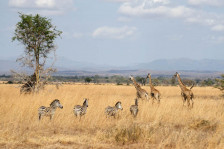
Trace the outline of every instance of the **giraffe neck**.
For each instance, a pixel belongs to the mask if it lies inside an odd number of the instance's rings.
[[[180,87],[183,92],[186,88],[186,87],[181,80],[180,75],[179,77],[179,73],[177,76]]]
[[[151,77],[150,75],[148,76],[149,80],[149,84],[151,89],[155,88],[154,87],[152,84]]]
[[[141,88],[137,82],[133,79],[133,83],[136,89],[139,90]]]

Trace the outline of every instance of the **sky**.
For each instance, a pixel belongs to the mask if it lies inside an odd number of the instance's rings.
[[[188,58],[196,60],[205,59],[224,59],[224,0],[130,0],[7,0],[1,0],[0,3],[0,59],[14,59],[22,55],[24,50],[24,46],[17,42],[12,42],[12,40],[16,24],[20,20],[18,12],[26,14],[38,14],[51,19],[54,25],[63,32],[62,36],[55,41],[57,47],[56,56],[80,62],[85,62],[103,65],[122,66],[139,63],[144,63],[159,59],[171,59]]]

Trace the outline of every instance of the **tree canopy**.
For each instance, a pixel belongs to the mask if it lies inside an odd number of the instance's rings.
[[[19,17],[22,19],[16,25],[14,36],[11,41],[13,41],[17,40],[25,46],[25,55],[17,60],[21,62],[23,66],[33,68],[36,79],[35,83],[37,87],[39,83],[40,73],[46,72],[46,69],[44,67],[49,54],[50,53],[55,50],[55,46],[54,42],[57,37],[61,35],[62,32],[56,29],[56,26],[52,25],[51,20],[45,17],[42,17],[38,14],[34,15],[28,15],[20,13],[19,12]],[[54,70],[51,68],[47,70],[47,72]]]

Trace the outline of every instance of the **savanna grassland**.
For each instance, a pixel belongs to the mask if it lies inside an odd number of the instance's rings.
[[[139,106],[140,112],[135,120],[130,114],[129,108],[134,102],[136,92],[134,86],[98,85],[86,85],[82,84],[70,85],[64,85],[57,89],[53,86],[47,86],[44,91],[33,95],[19,95],[19,89],[14,85],[0,84],[0,148],[94,148],[192,148],[202,149],[207,148],[224,148],[224,101],[219,90],[211,87],[194,87],[193,90],[195,97],[193,110],[182,106],[182,100],[180,96],[180,87],[157,87],[160,91],[162,95],[160,106],[156,104],[152,105],[152,102],[140,101]],[[44,117],[40,122],[38,119],[38,108],[41,106],[48,106],[55,99],[59,99],[64,108],[62,109],[57,109],[54,117],[50,122],[49,117]],[[105,118],[104,109],[109,105],[113,106],[117,101],[121,101],[124,110],[120,112],[118,119],[110,118]],[[74,105],[83,103],[83,98],[89,98],[89,105],[86,115],[80,120],[75,118],[73,111]],[[150,90],[149,86],[142,87],[149,92]]]

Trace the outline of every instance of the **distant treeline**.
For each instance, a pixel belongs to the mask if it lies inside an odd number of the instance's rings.
[[[93,76],[52,76],[49,81],[52,82],[68,82],[87,83],[102,84],[109,83],[113,83],[119,85],[129,85],[132,83],[129,79],[129,77],[122,76],[118,75],[110,76],[102,76],[97,75]],[[193,84],[195,84],[197,86],[213,86],[217,83],[216,79],[206,78],[208,79],[202,79],[198,78],[192,79],[182,78],[183,83],[188,86],[190,86]],[[177,80],[171,77],[162,77],[158,76],[160,77],[152,77],[152,81],[155,86],[165,86],[172,85],[170,86],[176,85],[178,84]],[[17,80],[15,80],[12,76],[8,75],[0,75],[0,81],[4,81],[9,84],[20,83],[18,84],[22,83],[21,81]],[[147,79],[144,77],[139,76],[135,76],[136,81],[142,85],[148,85],[148,79]]]

